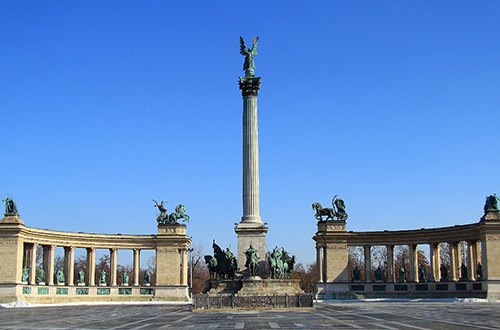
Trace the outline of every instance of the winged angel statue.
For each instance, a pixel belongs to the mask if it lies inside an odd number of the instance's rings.
[[[243,69],[245,72],[245,76],[254,76],[255,69],[254,60],[253,56],[257,55],[257,44],[259,37],[253,38],[252,37],[253,45],[251,49],[246,46],[244,41],[242,37],[240,35],[240,54],[241,54],[245,56],[245,60],[244,64]]]

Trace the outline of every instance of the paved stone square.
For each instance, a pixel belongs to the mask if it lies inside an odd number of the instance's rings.
[[[500,329],[500,303],[444,302],[392,302],[360,302],[318,303],[315,311],[255,311],[191,312],[189,306],[155,305],[115,305],[18,308],[0,308],[0,329],[45,329],[49,330],[64,329]]]

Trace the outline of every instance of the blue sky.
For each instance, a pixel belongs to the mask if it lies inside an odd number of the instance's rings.
[[[349,231],[392,230],[474,223],[481,217],[485,196],[500,191],[498,168],[500,85],[500,3],[496,1],[386,2],[356,1],[80,1],[1,1],[0,6],[0,96],[2,152],[0,191],[13,195],[26,226],[78,232],[149,234],[157,232],[153,199],[166,201],[170,212],[181,202],[192,219],[187,231],[196,244],[204,244],[207,253],[214,237],[221,246],[237,246],[233,226],[242,217],[242,101],[237,82],[245,58],[239,54],[239,35],[249,43],[252,37],[259,36],[256,75],[263,77],[258,101],[260,158],[261,216],[269,225],[267,246],[283,246],[305,264],[314,261],[316,223],[311,205],[315,201],[327,206],[335,194],[346,201]]]

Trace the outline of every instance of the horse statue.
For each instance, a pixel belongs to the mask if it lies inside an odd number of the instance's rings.
[[[189,222],[190,217],[185,213],[185,206],[182,204],[178,204],[175,209],[175,212],[171,213],[168,218],[170,224],[171,223],[177,223],[178,218],[179,219],[183,219],[183,222]]]
[[[268,261],[269,277],[273,279],[274,279],[278,278],[279,270],[278,271],[277,260],[281,259],[280,258],[280,255],[277,246],[272,252],[268,253]]]
[[[323,208],[319,202],[312,203],[312,208],[316,211],[315,218],[319,221],[329,221],[327,220],[336,221],[341,221],[345,222],[347,220],[348,216],[345,210],[345,202],[341,199],[337,199],[337,195],[335,195],[332,200],[332,208]],[[323,217],[327,217],[324,220]]]
[[[321,204],[318,202],[316,202],[312,204],[312,208],[316,211],[315,218],[319,221],[323,221],[334,220],[335,214],[333,208],[323,208]],[[323,220],[323,216],[327,216],[325,220]]]
[[[214,238],[212,246],[214,252],[213,256],[209,255],[205,256],[205,261],[209,270],[211,280],[220,279],[234,279],[237,268],[237,262],[236,258],[232,252],[231,252],[229,247],[224,251],[216,244]]]
[[[242,252],[246,255],[247,259],[245,265],[249,271],[249,275],[252,276],[257,276],[259,271],[259,264],[258,260],[259,258],[257,254],[257,250],[254,249],[251,243],[249,248]]]
[[[295,256],[290,257],[287,251],[281,246],[281,250],[276,246],[268,255],[268,259],[269,277],[273,279],[277,279],[292,278],[291,275],[296,261]]]
[[[284,278],[292,278],[292,272],[293,272],[296,261],[296,258],[294,254],[293,256],[288,258],[284,263]]]
[[[204,258],[209,271],[209,279],[211,280],[215,280],[217,277],[217,259],[214,257],[210,255],[206,255]]]

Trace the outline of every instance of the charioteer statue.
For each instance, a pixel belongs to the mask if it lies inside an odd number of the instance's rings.
[[[315,218],[319,221],[333,221],[344,222],[347,220],[348,216],[345,210],[346,207],[343,199],[337,198],[338,195],[335,195],[332,200],[332,208],[323,208],[319,202],[312,203],[312,208],[316,211]],[[323,217],[327,217],[324,220]]]
[[[165,207],[165,203],[167,203],[162,200],[159,204],[156,200],[152,199],[155,203],[154,207],[157,207],[161,213],[158,213],[156,219],[159,224],[177,224],[179,219],[183,219],[183,222],[189,222],[190,217],[185,212],[185,207],[182,203],[177,205],[174,212],[169,215]]]

